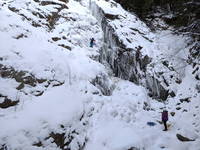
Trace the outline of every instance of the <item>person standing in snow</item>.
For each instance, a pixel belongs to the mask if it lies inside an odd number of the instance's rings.
[[[95,42],[94,38],[91,38],[90,41],[90,47],[93,47],[95,43]]]
[[[162,115],[162,121],[164,125],[165,129],[162,131],[167,131],[167,127],[168,115],[168,111],[167,110],[163,110]]]

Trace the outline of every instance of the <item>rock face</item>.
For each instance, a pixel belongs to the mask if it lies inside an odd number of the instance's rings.
[[[95,76],[97,77],[90,82],[99,89],[103,95],[109,96],[111,95],[114,88],[115,87],[111,84],[109,84],[109,79],[106,75],[102,74],[101,74],[97,76]]]
[[[51,85],[54,87],[57,86],[59,86],[65,83],[55,80],[49,80],[41,78],[38,78],[32,74],[27,71],[22,71],[24,70],[19,71],[14,69],[13,67],[7,66],[0,64],[0,77],[6,79],[13,79],[19,84],[16,88],[17,90],[22,91],[25,87],[26,86],[35,87],[38,85],[42,85],[42,83],[44,87],[47,88]],[[19,101],[20,100],[11,100],[6,97],[8,96],[5,96],[0,93],[0,98],[4,98],[4,102],[2,103],[0,103],[0,108],[6,108],[17,105]],[[36,96],[41,96],[44,92],[43,90],[39,91],[41,90],[32,91],[31,93]]]
[[[200,50],[200,43],[199,45],[200,37],[200,8],[199,10],[200,3],[196,0],[178,1],[170,0],[166,1],[160,0],[152,1],[154,0],[125,0],[127,1],[119,0],[114,0],[119,3],[126,9],[130,11],[135,13],[151,27],[154,29],[157,28],[161,28],[151,24],[157,19],[162,19],[167,24],[174,27],[175,31],[174,32],[179,34],[182,33],[188,35],[193,39],[190,43],[191,47],[189,53],[190,51],[190,55],[188,58],[188,63],[193,65],[194,70],[194,74],[195,72],[198,79],[199,77],[199,72],[195,70],[199,60],[200,53],[199,48]]]
[[[151,74],[147,72],[147,68],[148,66],[151,62],[152,58],[142,52],[144,50],[143,49],[142,45],[138,45],[132,48],[127,46],[127,44],[121,39],[119,34],[116,33],[116,30],[118,27],[112,25],[111,22],[112,20],[116,20],[124,17],[121,16],[116,14],[106,12],[94,2],[90,2],[90,8],[93,14],[99,21],[102,27],[102,29],[104,33],[104,44],[100,52],[100,57],[99,59],[101,63],[107,63],[112,70],[115,76],[127,80],[134,82],[136,84],[145,86],[149,91],[149,95],[156,99],[165,100],[166,100],[169,94],[169,92],[157,78]],[[133,33],[131,34],[139,34],[142,38],[148,42],[152,42],[149,38],[145,37],[147,36],[136,28],[132,28]],[[129,44],[133,42],[129,39],[126,39]],[[112,7],[116,7],[117,4],[114,3]],[[121,34],[127,34],[122,32]]]
[[[3,78],[13,78],[17,81],[16,82],[22,83],[21,84],[21,86],[17,88],[22,89],[23,87],[22,85],[27,84],[31,86],[35,87],[37,83],[42,83],[46,81],[47,80],[42,79],[38,79],[35,77],[34,76],[34,75],[27,73],[29,72],[21,71],[16,71],[14,68],[10,67],[4,66],[0,64],[0,76]]]

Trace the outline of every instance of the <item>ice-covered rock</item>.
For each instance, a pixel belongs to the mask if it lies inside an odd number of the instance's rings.
[[[100,24],[101,24],[104,35],[104,43],[101,50],[100,62],[109,64],[115,76],[124,79],[134,82],[134,83],[144,85],[148,90],[149,88],[149,93],[152,97],[157,99],[166,100],[169,94],[169,90],[163,83],[148,67],[150,65],[153,58],[155,48],[152,40],[155,35],[153,35],[148,27],[134,15],[126,12],[121,6],[113,1],[109,2],[103,1],[95,1],[91,0],[90,3],[90,8],[94,16],[98,19]]]

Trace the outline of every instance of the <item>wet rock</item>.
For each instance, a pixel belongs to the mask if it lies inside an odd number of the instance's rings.
[[[181,135],[182,134],[176,134],[176,138],[177,137],[179,141],[183,142],[196,141],[193,139],[191,139]]]

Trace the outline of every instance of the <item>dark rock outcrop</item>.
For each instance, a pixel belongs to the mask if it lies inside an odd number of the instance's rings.
[[[21,84],[16,88],[20,90],[21,89],[24,87],[24,84],[30,85],[30,86],[34,87],[38,84],[36,83],[42,83],[46,81],[47,80],[42,79],[38,79],[33,75],[29,73],[26,71],[18,71],[11,67],[5,66],[0,64],[0,77],[5,78],[12,78],[16,80],[16,82],[18,82]]]
[[[0,104],[0,108],[5,109],[9,107],[11,107],[17,105],[19,102],[19,100],[12,100],[10,99],[6,96],[0,94],[0,98],[3,98],[5,100],[1,103]]]
[[[196,141],[193,139],[191,139],[181,135],[182,134],[176,134],[176,135],[179,141],[180,140],[182,142]]]
[[[45,87],[44,89],[40,91],[41,90],[34,90],[29,93],[36,96],[40,96],[43,95],[45,89],[49,87],[50,86],[54,87],[56,86],[60,86],[64,84],[64,82],[63,81],[59,81],[55,79],[51,80],[44,79],[42,78],[38,78],[34,75],[33,74],[28,72],[29,71],[19,71],[14,69],[13,67],[7,66],[0,64],[0,77],[5,78],[14,79],[15,81],[19,83],[19,84],[16,88],[17,90],[22,91],[27,85],[32,87],[36,87],[37,85],[41,84]],[[1,104],[0,105],[1,108],[6,108],[11,106],[15,106],[19,101],[15,101],[7,99]],[[0,93],[0,97],[2,97],[1,95]],[[3,97],[7,98],[6,96]],[[27,94],[26,92],[25,94]]]
[[[9,107],[11,107],[17,105],[19,101],[12,101],[8,99],[7,98],[4,102],[0,103],[0,108],[5,109]]]

